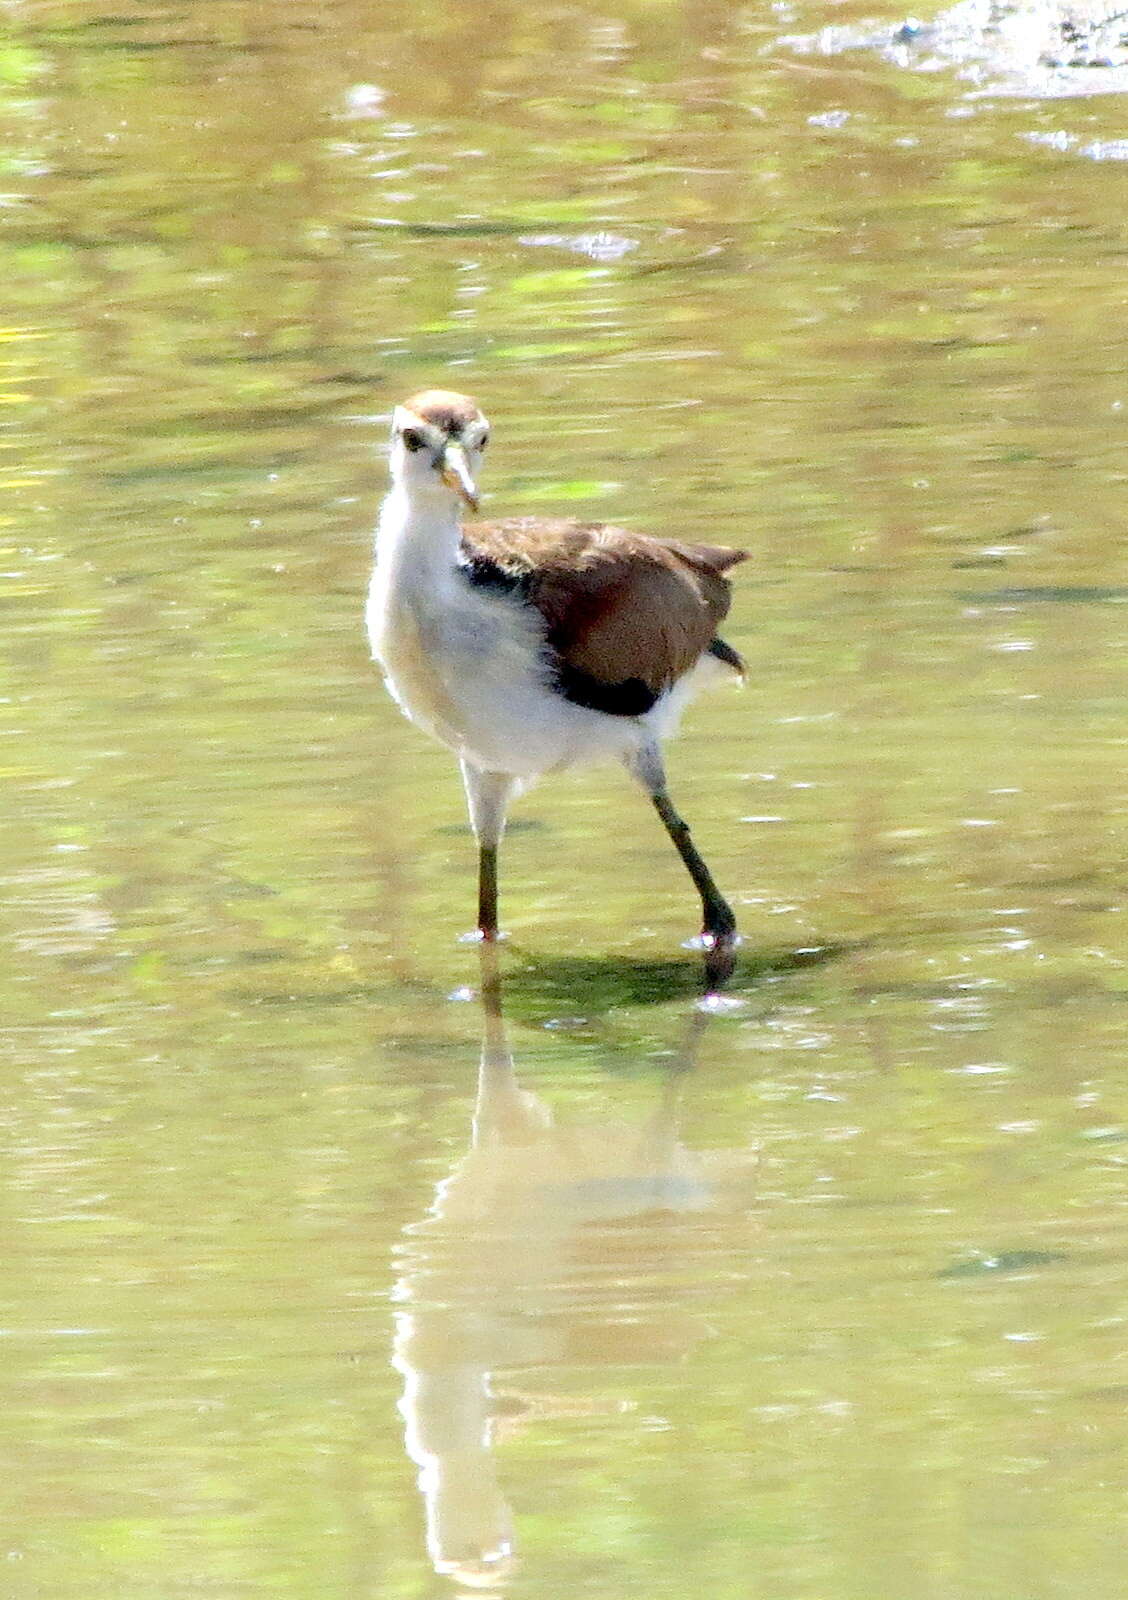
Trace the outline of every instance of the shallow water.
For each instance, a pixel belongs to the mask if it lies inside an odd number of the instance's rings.
[[[0,1295],[5,1593],[24,1597],[437,1596],[484,1570],[520,1600],[616,1595],[928,1600],[1122,1596],[1128,1430],[1126,1029],[1128,354],[1122,98],[1025,103],[859,53],[818,59],[775,42],[823,26],[827,9],[660,3],[280,8],[246,0],[111,8],[91,1],[9,7],[0,63],[4,206],[4,745],[12,824],[3,836],[5,1239]],[[431,380],[472,389],[494,417],[489,508],[573,512],[747,547],[727,636],[750,660],[748,687],[700,701],[670,759],[676,793],[746,932],[731,1012],[697,1012],[691,893],[644,804],[614,772],[548,782],[525,801],[504,853],[504,1024],[482,1007],[476,950],[455,941],[473,915],[473,862],[453,763],[396,715],[367,662],[359,621],[390,406]]]

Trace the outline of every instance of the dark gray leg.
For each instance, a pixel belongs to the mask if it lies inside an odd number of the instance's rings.
[[[497,906],[497,865],[498,853],[497,846],[479,845],[479,872],[477,928],[485,940],[495,940],[498,933]]]
[[[654,806],[689,873],[702,899],[703,915],[703,932],[717,940],[732,939],[736,932],[736,923],[733,911],[718,889],[704,861],[693,843],[689,828],[674,807],[667,793],[660,791],[652,795]]]
[[[735,963],[736,923],[733,911],[718,889],[706,864],[694,845],[688,825],[677,811],[668,793],[663,763],[657,746],[645,746],[629,763],[629,769],[646,789],[701,898],[703,915],[703,931],[706,941],[706,972],[711,984],[720,985],[731,975]]]
[[[508,774],[480,770],[463,760],[461,767],[472,827],[479,845],[478,932],[484,940],[495,940],[498,936],[498,879],[497,872],[499,844],[504,831],[508,803],[518,783]]]

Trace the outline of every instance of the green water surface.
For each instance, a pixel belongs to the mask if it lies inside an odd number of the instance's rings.
[[[857,4],[736,5],[713,0],[267,4],[264,0],[27,0],[4,11],[0,41],[0,372],[3,831],[0,1339],[0,1592],[41,1600],[440,1600],[476,1579],[521,1600],[1123,1600],[1128,1539],[1128,770],[1128,167],[1108,153],[1128,131],[1123,98],[1026,102],[863,54],[798,54],[779,38],[871,14]],[[368,660],[359,622],[391,406],[430,382],[472,390],[493,418],[487,511],[572,513],[748,549],[726,635],[749,659],[749,683],[699,701],[669,759],[675,792],[746,934],[729,1012],[698,1012],[693,893],[644,801],[615,770],[553,779],[522,802],[503,857],[503,1023],[483,1009],[473,921],[473,859],[452,759],[397,715]]]

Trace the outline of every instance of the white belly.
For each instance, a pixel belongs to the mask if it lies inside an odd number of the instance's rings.
[[[378,565],[368,595],[367,624],[373,655],[382,668],[391,693],[408,717],[475,766],[527,779],[561,766],[626,757],[659,731],[654,724],[663,702],[643,718],[613,717],[571,704],[550,686],[543,659],[544,634],[539,614],[532,608],[469,588],[455,573],[442,586],[390,584]]]

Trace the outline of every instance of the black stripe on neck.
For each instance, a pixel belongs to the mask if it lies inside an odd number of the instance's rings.
[[[530,590],[529,574],[510,571],[483,553],[469,550],[464,545],[460,551],[458,563],[459,571],[471,587],[495,594],[514,595],[524,599]]]

